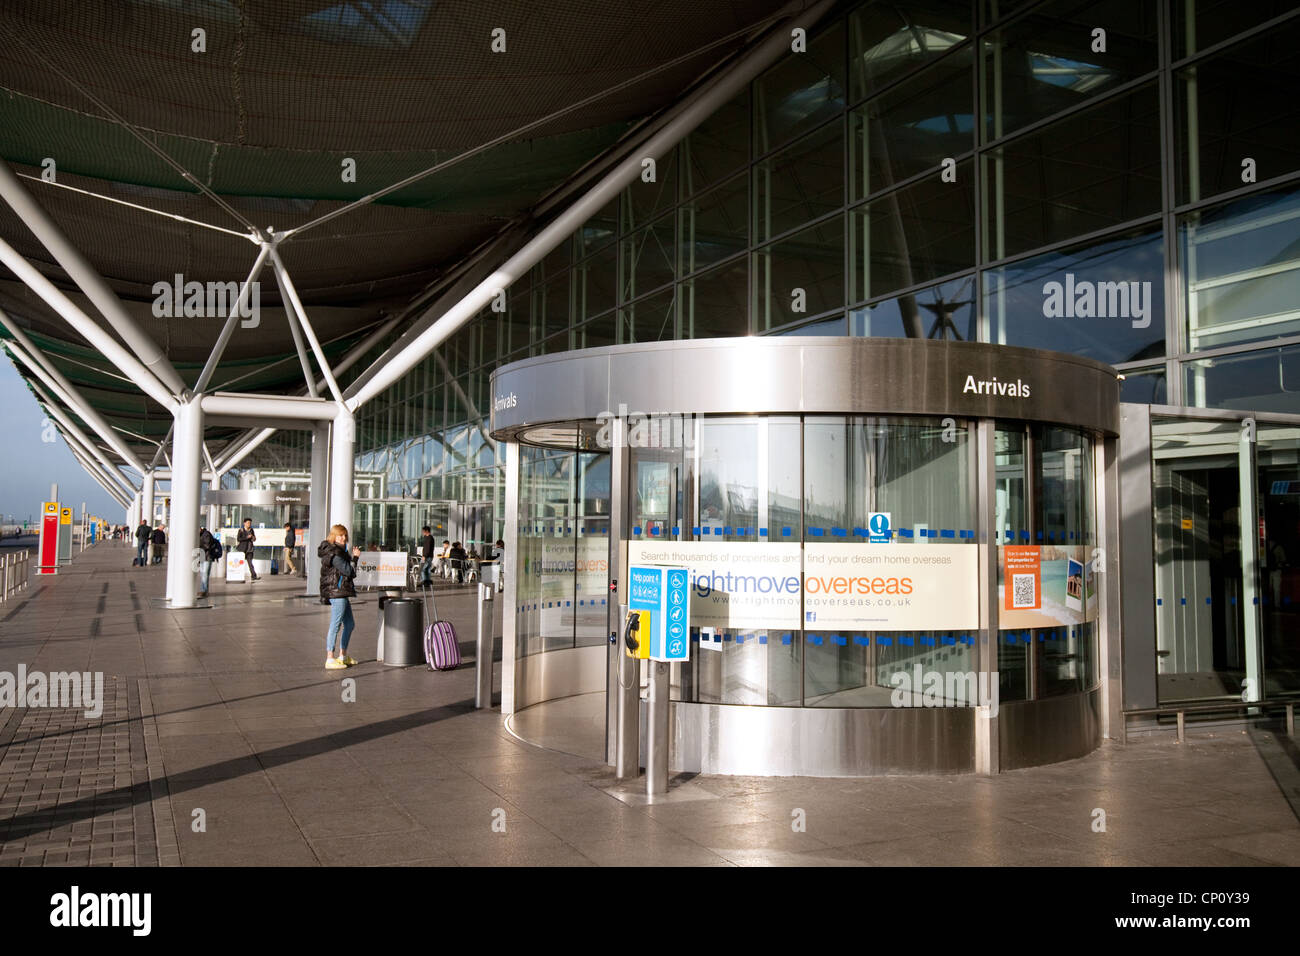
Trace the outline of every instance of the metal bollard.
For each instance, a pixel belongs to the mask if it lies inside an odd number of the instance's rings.
[[[669,709],[669,663],[651,660],[648,664],[650,670],[646,770],[646,794],[650,797],[664,795],[668,793],[670,732]]]
[[[478,625],[476,647],[476,696],[475,701],[477,709],[490,709],[492,705],[493,669],[493,632],[494,626],[492,608],[495,586],[493,582],[479,582]]]

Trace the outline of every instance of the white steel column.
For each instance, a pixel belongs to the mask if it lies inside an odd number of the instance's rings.
[[[142,508],[141,519],[152,529],[154,525],[154,478],[152,470],[144,472],[142,490]]]
[[[329,489],[330,456],[329,451],[330,426],[319,422],[312,427],[311,469],[309,507],[309,534],[304,536],[304,556],[306,576],[306,595],[317,593],[319,580],[319,560],[316,550],[328,533],[330,500]]]
[[[220,509],[218,504],[213,501],[208,505],[207,524],[207,529],[215,535],[218,531],[219,515]],[[210,483],[210,489],[214,494],[220,491],[220,474],[213,473]]]
[[[198,543],[198,520],[201,477],[203,469],[202,452],[203,417],[200,396],[194,396],[179,403],[175,418],[172,470],[170,493],[171,502],[167,557],[167,588],[171,606],[179,608],[194,607],[197,590],[197,578],[194,559]]]
[[[153,339],[141,329],[106,283],[80,251],[68,239],[59,227],[24,188],[7,163],[0,161],[0,194],[76,283],[153,376],[172,393],[179,394],[186,388],[180,377]]]
[[[354,473],[355,420],[352,412],[340,404],[331,427],[331,457],[329,499],[329,524],[341,524],[348,528],[351,541],[355,530],[352,526],[353,508]]]

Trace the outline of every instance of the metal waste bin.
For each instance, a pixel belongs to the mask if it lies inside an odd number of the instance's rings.
[[[383,664],[395,666],[408,666],[424,662],[423,639],[423,609],[420,601],[410,598],[393,598],[386,600],[382,615],[384,632],[384,645]]]
[[[376,657],[379,662],[383,662],[385,655],[385,629],[384,610],[386,601],[402,597],[404,592],[402,588],[391,588],[386,588],[379,594],[377,603],[378,609],[377,617],[378,625]]]

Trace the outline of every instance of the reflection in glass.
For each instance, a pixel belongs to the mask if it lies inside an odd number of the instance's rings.
[[[1027,259],[986,273],[984,278],[991,342],[1069,352],[1116,364],[1164,356],[1163,236],[1157,227],[1141,233],[1117,236]]]
[[[754,301],[759,331],[765,331],[794,321],[844,307],[844,217],[840,215],[763,248],[753,254]]]
[[[1259,525],[1264,538],[1259,543],[1261,589],[1262,593],[1260,619],[1264,697],[1300,691],[1300,429],[1295,426],[1261,425],[1258,432],[1257,451],[1258,476],[1257,493],[1262,518]]]
[[[844,109],[844,32],[839,22],[831,28],[808,40],[807,52],[784,58],[754,83],[754,155],[761,155],[802,133],[814,128]]]
[[[1151,404],[1167,404],[1166,374],[1164,367],[1149,371],[1124,371],[1124,379],[1121,383],[1120,401],[1124,403]]]
[[[1267,180],[1300,169],[1300,100],[1294,95],[1295,51],[1300,42],[1300,18],[1178,71],[1174,93],[1175,112],[1178,128],[1176,151],[1179,202],[1193,202],[1243,186],[1243,160],[1248,157],[1254,164],[1254,182]]]
[[[849,114],[850,201],[856,201],[927,170],[938,169],[944,158],[961,157],[974,147],[974,126],[970,75],[972,59],[970,45],[938,61],[934,67],[872,99]]]
[[[703,338],[745,335],[749,333],[748,312],[748,259],[742,258],[729,264],[695,276],[680,285],[682,305],[682,337],[687,338]]]
[[[973,164],[968,161],[956,165],[956,182],[947,182],[938,174],[850,210],[849,229],[850,300],[865,300],[974,267],[975,259]]]
[[[766,240],[843,206],[843,126],[837,120],[756,164],[754,170],[754,218],[757,242]]]
[[[1054,0],[992,33],[984,41],[984,101],[987,105],[985,142],[1002,137],[1028,124],[1063,111],[1157,69],[1157,3],[1152,0],[1105,0],[1084,5],[1075,0]],[[1093,29],[1105,28],[1105,50],[1099,50]]]
[[[1184,366],[1186,404],[1194,406],[1280,412],[1294,414],[1300,413],[1300,345],[1264,350],[1189,363]]]
[[[904,4],[888,3],[865,4],[851,13],[849,19],[851,92],[854,103],[872,94],[888,82],[938,58],[968,38],[971,34],[972,6],[967,0],[920,0]]]
[[[850,334],[857,336],[906,337],[975,341],[977,336],[974,287],[975,279],[971,276],[849,310]]]
[[[740,175],[694,200],[685,202],[680,210],[683,261],[682,266],[683,274],[687,275],[748,249],[749,242],[749,179],[747,175]]]
[[[1160,142],[1157,86],[1154,82],[1018,138],[983,155],[983,177],[987,197],[985,259],[995,260],[1160,212],[1161,204]]]
[[[1295,187],[1249,196],[1230,203],[1179,217],[1180,270],[1183,277],[1189,350],[1197,350],[1300,334],[1300,188]]]

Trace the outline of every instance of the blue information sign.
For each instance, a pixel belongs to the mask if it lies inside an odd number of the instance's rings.
[[[669,662],[689,660],[689,574],[686,568],[658,566],[633,566],[629,568],[630,576],[629,609],[649,612],[649,633],[642,631],[641,640],[649,640],[649,657],[653,660]]]

